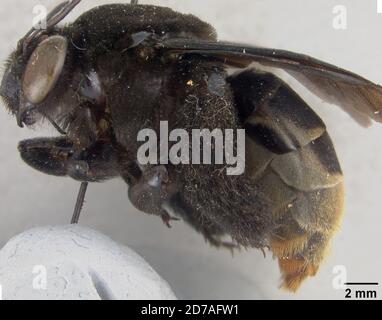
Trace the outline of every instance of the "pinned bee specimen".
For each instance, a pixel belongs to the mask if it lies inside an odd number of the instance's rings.
[[[128,196],[133,205],[143,212],[161,217],[167,225],[175,215],[188,223],[214,246],[269,248],[278,260],[282,276],[282,286],[294,292],[305,278],[315,275],[341,219],[343,207],[343,176],[333,145],[323,122],[290,86],[273,74],[250,67],[251,62],[284,70],[325,101],[339,105],[363,125],[382,120],[382,88],[355,74],[307,56],[290,52],[230,43],[218,42],[213,27],[194,16],[177,13],[168,8],[133,4],[114,4],[97,7],[85,13],[72,23],[62,27],[56,25],[81,1],[67,1],[60,5],[49,15],[46,30],[31,30],[18,44],[8,61],[1,85],[1,95],[9,111],[14,114],[19,126],[31,126],[44,119],[52,123],[61,135],[56,138],[39,138],[20,142],[19,151],[27,164],[46,174],[71,177],[83,183],[80,200],[83,196],[88,182],[98,182],[117,177],[123,178],[129,187]],[[226,175],[222,164],[141,164],[136,160],[140,144],[136,138],[141,129],[149,128],[159,133],[160,121],[167,121],[170,129],[181,128],[191,133],[192,129],[245,129],[245,173],[240,175]],[[225,236],[232,237],[232,243],[222,242]],[[238,71],[229,75],[227,69],[233,67]]]

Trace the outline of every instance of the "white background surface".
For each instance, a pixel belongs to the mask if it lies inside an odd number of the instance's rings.
[[[345,174],[347,191],[344,222],[340,232],[334,239],[332,251],[315,278],[308,279],[297,294],[290,294],[278,289],[279,272],[277,264],[269,254],[265,260],[260,252],[254,250],[238,253],[232,258],[230,253],[209,248],[201,237],[182,222],[175,222],[172,230],[167,230],[158,218],[148,216],[133,209],[127,200],[126,187],[121,180],[90,186],[81,224],[98,230],[113,238],[136,249],[170,284],[179,298],[203,299],[208,298],[322,299],[329,298],[341,299],[345,296],[343,290],[334,290],[332,286],[332,270],[335,265],[344,265],[347,269],[349,281],[382,281],[382,214],[381,210],[382,172],[382,125],[376,125],[366,130],[360,127],[338,108],[324,103],[297,85],[296,89],[312,106],[324,120],[333,139]],[[382,84],[381,36],[382,26],[382,14],[377,14],[377,1],[343,0],[228,0],[188,1],[153,0],[141,2],[167,6],[185,13],[193,13],[214,25],[218,31],[220,39],[285,49],[308,54],[353,71]],[[16,147],[19,140],[33,136],[51,134],[55,131],[37,128],[33,131],[18,128],[14,119],[0,108],[0,246],[12,236],[33,226],[65,224],[69,221],[79,185],[74,181],[45,176],[29,168],[20,160]],[[4,60],[22,36],[31,28],[33,6],[41,3],[51,8],[59,1],[2,0],[0,8],[0,59]],[[341,31],[332,29],[333,7],[340,4],[348,8],[348,29]],[[111,3],[116,1],[90,1],[84,0],[70,19],[96,4]]]
[[[172,300],[176,299],[168,285],[143,259],[132,250],[113,241],[109,238],[93,230],[76,225],[65,225],[61,226],[34,228],[16,236],[0,250],[0,282],[2,286],[2,299],[7,300],[115,300]]]

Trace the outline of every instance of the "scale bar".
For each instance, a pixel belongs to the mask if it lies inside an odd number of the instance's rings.
[[[350,285],[348,286],[352,285],[356,286],[357,285],[363,285],[367,286],[365,285],[373,286],[377,286],[380,284],[377,282],[346,282],[345,285]]]

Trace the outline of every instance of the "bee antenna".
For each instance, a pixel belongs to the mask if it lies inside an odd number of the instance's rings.
[[[25,56],[30,43],[36,38],[37,38],[43,34],[49,29],[55,26],[67,16],[82,0],[68,0],[58,5],[47,15],[46,20],[46,29],[40,29],[32,28],[23,39],[23,52]]]

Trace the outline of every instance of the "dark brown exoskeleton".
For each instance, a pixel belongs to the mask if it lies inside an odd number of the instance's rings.
[[[167,8],[144,5],[117,4],[98,7],[85,13],[74,22],[64,27],[55,27],[79,1],[67,1],[50,13],[47,30],[32,30],[20,42],[10,57],[1,85],[1,95],[9,109],[16,117],[19,125],[32,125],[41,119],[47,119],[62,133],[62,137],[27,140],[20,143],[19,148],[22,157],[29,165],[47,174],[71,177],[82,182],[96,182],[120,176],[129,184],[129,199],[140,211],[161,216],[167,224],[175,213],[200,232],[214,246],[270,248],[279,261],[284,287],[295,291],[304,279],[316,273],[331,239],[340,222],[343,204],[343,184],[341,168],[323,122],[290,87],[275,75],[248,67],[252,62],[283,69],[324,100],[340,105],[362,124],[382,120],[382,88],[359,76],[307,56],[284,51],[218,42],[214,28],[194,16],[177,13]],[[170,129],[181,128],[191,133],[191,129],[246,129],[246,166],[244,174],[232,177],[224,173],[224,164],[186,165],[140,165],[137,161],[137,151],[141,144],[137,140],[138,131],[149,127],[159,133],[159,121],[168,121]],[[222,238],[227,235],[232,237],[232,244],[223,242]],[[235,73],[228,75],[228,67],[238,68]]]

